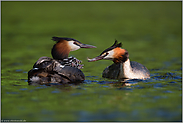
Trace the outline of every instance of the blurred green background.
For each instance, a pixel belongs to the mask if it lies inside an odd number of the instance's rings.
[[[147,96],[148,98],[143,99],[145,102],[143,108],[139,109],[139,104],[129,108],[137,102],[142,103],[138,96],[142,95],[148,91],[147,89],[136,91],[139,95],[132,92],[130,97],[125,94],[109,88],[103,88],[96,84],[85,85],[85,91],[75,90],[55,94],[51,93],[54,89],[50,88],[36,89],[27,85],[27,73],[32,67],[35,62],[42,56],[46,56],[51,57],[51,49],[54,43],[51,39],[54,36],[67,37],[74,38],[83,43],[97,46],[97,49],[80,49],[69,54],[83,61],[84,67],[83,71],[87,80],[106,81],[105,79],[101,78],[101,74],[105,67],[113,63],[110,61],[100,61],[88,63],[86,59],[88,57],[92,58],[97,56],[105,49],[111,46],[116,39],[124,45],[122,47],[128,50],[130,56],[130,60],[139,62],[146,66],[151,71],[151,77],[156,75],[157,71],[151,70],[156,69],[163,73],[179,70],[175,73],[182,76],[182,1],[148,2],[142,1],[138,2],[134,1],[96,2],[67,2],[59,1],[49,2],[51,1],[43,2],[1,1],[1,82],[2,94],[1,113],[2,119],[25,119],[29,121],[60,121],[79,120],[71,115],[73,110],[97,111],[102,107],[104,109],[120,109],[130,114],[135,109],[142,113],[145,109],[151,108],[154,109],[153,104],[155,103],[151,100],[151,96]],[[165,116],[165,118],[151,117],[154,114],[141,113],[134,118],[130,119],[131,115],[124,117],[125,121],[145,120],[156,121],[175,120],[180,119],[180,100],[181,100],[180,91],[176,89],[176,96],[172,94],[168,95],[168,100],[163,99],[157,103],[157,110],[164,102],[168,103],[165,105],[166,112],[175,112],[176,117]],[[104,95],[99,91],[104,91],[107,96],[99,99],[95,94]],[[81,100],[85,100],[85,97],[92,97],[87,101],[88,105],[81,103]],[[152,95],[159,95],[159,91],[154,92],[155,88],[151,88]],[[70,94],[74,94],[81,93],[78,97],[70,98]],[[160,83],[164,83],[171,80],[164,81],[155,81]],[[175,100],[179,100],[173,107],[174,99]],[[124,96],[123,102],[126,106],[125,108],[121,102]],[[181,83],[179,83],[177,88],[181,88]],[[82,96],[84,92],[88,96]],[[60,117],[60,113],[66,114]],[[118,122],[123,119],[117,118]],[[61,107],[59,101],[63,102]],[[97,78],[90,77],[95,75]],[[113,93],[108,95],[106,92]],[[141,115],[147,115],[145,118]],[[63,97],[66,101],[61,100]],[[55,107],[51,106],[52,102]],[[92,104],[95,108],[90,107]],[[99,104],[95,102],[103,102]],[[152,101],[149,105],[149,100]],[[172,89],[172,87],[166,89]],[[65,103],[69,101],[69,104]],[[177,106],[179,107],[177,111]]]
[[[2,63],[13,60],[26,62],[27,69],[31,68],[27,64],[33,64],[39,57],[44,56],[51,57],[51,49],[54,43],[51,39],[52,36],[71,37],[76,39],[84,43],[95,45],[99,48],[95,49],[82,49],[71,53],[71,55],[75,55],[78,59],[82,59],[86,67],[90,65],[93,66],[109,62],[103,61],[86,64],[86,57],[94,57],[102,52],[106,48],[112,45],[115,39],[123,43],[123,47],[129,51],[131,61],[132,60],[138,60],[142,63],[145,58],[149,61],[155,58],[155,62],[159,62],[159,66],[162,66],[162,60],[170,60],[170,56],[181,57],[181,38],[182,16],[181,9],[182,5],[180,1],[174,2],[119,2],[114,2],[2,2]],[[152,60],[147,67],[149,68],[153,68],[154,64]]]

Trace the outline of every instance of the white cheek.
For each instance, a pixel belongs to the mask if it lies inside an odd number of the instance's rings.
[[[70,51],[74,51],[80,49],[80,47],[74,44],[74,41],[70,41],[68,42],[70,47]]]
[[[114,51],[113,50],[108,52],[109,54],[105,57],[104,58],[104,59],[111,60],[114,58],[113,54],[114,56]]]

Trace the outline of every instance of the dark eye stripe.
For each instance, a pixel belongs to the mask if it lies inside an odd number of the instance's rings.
[[[77,45],[78,47],[79,45],[79,43],[75,41],[74,42],[73,44]]]
[[[104,56],[104,57],[108,55],[110,53],[107,52]]]
[[[103,55],[102,56],[104,57],[108,55],[110,53],[107,52]]]

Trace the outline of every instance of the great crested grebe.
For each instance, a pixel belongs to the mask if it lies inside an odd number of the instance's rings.
[[[146,67],[139,63],[134,61],[130,61],[128,51],[125,49],[120,48],[122,44],[121,43],[117,43],[117,40],[115,40],[115,43],[110,47],[105,50],[98,56],[92,59],[89,59],[88,57],[88,61],[91,62],[100,60],[104,59],[108,60],[112,60],[114,63],[103,70],[102,77],[112,79],[146,79],[150,78],[150,73],[148,69]]]
[[[37,62],[33,65],[33,69],[31,69],[28,73],[28,81],[29,85],[36,84],[40,84],[59,83],[74,83],[83,82],[85,79],[85,77],[83,73],[80,69],[82,69],[81,61],[77,59],[74,57],[68,57],[70,51],[74,51],[79,49],[82,48],[96,48],[96,47],[91,45],[83,44],[77,40],[72,38],[66,38],[56,37],[52,37],[53,42],[54,41],[58,41],[56,43],[53,47],[51,53],[53,58],[45,57],[40,57]]]

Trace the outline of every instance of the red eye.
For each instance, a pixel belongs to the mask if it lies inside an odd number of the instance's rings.
[[[104,55],[107,56],[109,53],[108,52]]]
[[[108,55],[110,53],[106,52],[108,53],[103,53],[102,56],[104,57]]]
[[[73,44],[77,45],[78,46],[79,46],[78,42],[74,42]]]

